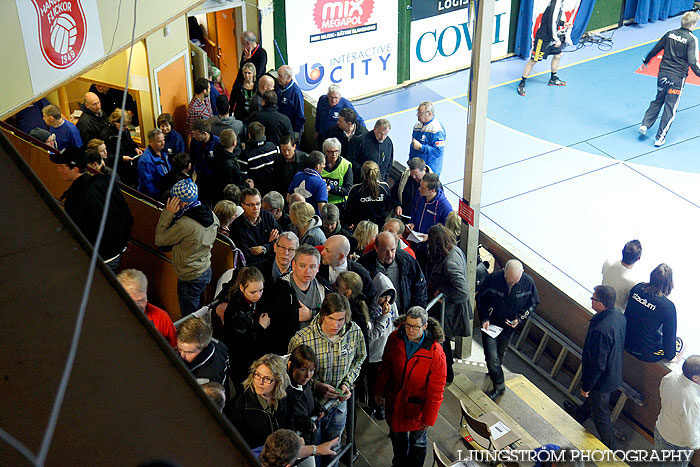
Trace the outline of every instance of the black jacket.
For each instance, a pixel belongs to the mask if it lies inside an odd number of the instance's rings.
[[[361,168],[364,163],[369,160],[376,162],[380,169],[382,181],[387,181],[393,162],[393,156],[394,150],[392,140],[388,137],[381,143],[378,142],[373,131],[367,131],[369,132],[355,141],[351,146],[350,153],[348,159],[353,165],[355,179],[361,180]]]
[[[94,245],[97,235],[104,205],[105,198],[110,177],[104,174],[92,175],[85,173],[76,179],[61,198],[64,202],[66,212],[90,243]],[[124,199],[120,190],[115,186],[112,193],[107,221],[99,253],[103,260],[110,259],[122,252],[125,248],[130,237],[130,233],[133,221],[129,208]]]
[[[696,75],[700,76],[700,64],[698,61],[698,38],[688,29],[680,28],[666,33],[656,44],[644,59],[644,63],[648,64],[652,58],[658,54],[663,49],[664,53],[659,69],[659,76],[668,75],[679,76],[685,78],[688,74],[688,68],[691,67]]]
[[[581,387],[583,391],[611,392],[619,387],[623,382],[622,369],[623,351],[626,329],[626,319],[623,313],[615,309],[608,309],[598,313],[591,318],[582,353],[582,364]]]
[[[281,136],[295,134],[289,118],[285,115],[279,112],[277,106],[268,104],[263,106],[262,110],[259,111],[252,114],[249,120],[249,124],[253,122],[259,122],[263,124],[265,128],[267,141],[271,142],[278,146]]]
[[[259,324],[259,316],[262,311],[254,304],[249,304],[240,291],[236,291],[232,296],[224,313],[223,339],[229,354],[234,356],[230,369],[230,374],[233,383],[238,390],[247,376],[249,367],[255,360],[269,351],[270,343],[266,329]]]
[[[253,180],[255,188],[257,188],[263,196],[274,189],[274,176],[273,167],[275,155],[279,154],[279,150],[276,144],[269,141],[261,140],[249,140],[246,145],[246,149],[240,155],[238,161],[241,173],[243,179],[249,178]]]
[[[364,124],[357,123],[355,132],[349,139],[345,133],[338,125],[334,125],[326,132],[325,139],[332,138],[337,138],[341,144],[341,156],[342,156],[349,160],[351,144],[360,138],[362,138],[368,131]]]
[[[233,402],[230,419],[233,424],[251,448],[258,447],[264,445],[266,438],[273,432],[279,429],[291,427],[291,417],[286,398],[277,401],[278,406],[273,415],[271,415],[263,409],[254,391],[250,389],[236,396]]]
[[[426,281],[418,263],[412,256],[402,250],[397,249],[394,261],[396,262],[399,268],[401,279],[401,283],[399,289],[400,303],[397,303],[399,313],[405,313],[410,307],[415,306],[425,307],[427,304],[427,292]],[[361,257],[358,261],[369,273],[372,278],[376,277],[377,269],[377,254],[374,249]]]
[[[274,190],[278,192],[284,196],[287,192],[292,180],[296,173],[304,170],[308,154],[297,149],[295,152],[293,162],[287,162],[281,153],[276,154],[274,157],[273,169],[274,175]]]
[[[103,113],[102,116],[98,116],[93,113],[83,104],[81,104],[80,108],[83,113],[76,124],[77,127],[80,132],[83,143],[83,147],[85,148],[91,139],[97,138],[105,141],[109,141],[109,132],[107,116]]]
[[[234,220],[230,227],[230,237],[238,248],[240,248],[244,255],[248,266],[252,266],[274,257],[273,242],[269,241],[270,234],[273,229],[281,230],[273,215],[266,211],[261,209],[260,214],[260,220],[257,226],[252,226],[244,214]],[[255,256],[251,255],[249,249],[254,246],[265,246],[268,253]]]
[[[311,417],[319,414],[321,407],[314,397],[311,388],[312,384],[308,383],[304,388],[300,387],[293,382],[293,376],[289,375],[293,385],[287,387],[286,405],[291,408],[291,429],[300,433],[307,445],[313,445],[313,438],[314,424]]]
[[[364,184],[356,184],[350,189],[346,206],[345,217],[344,222],[348,225],[352,225],[357,226],[361,220],[369,220],[378,225],[383,225],[387,215],[393,205],[388,184],[384,182],[379,182],[379,196],[375,198],[371,194],[369,186]]]
[[[241,186],[243,181],[238,163],[238,158],[240,154],[240,147],[237,145],[232,153],[228,151],[218,142],[214,149],[214,159],[213,163],[214,169],[214,178],[216,199],[221,199],[224,188],[229,184],[233,184]]]
[[[476,297],[477,308],[480,322],[488,321],[492,324],[502,327],[507,326],[505,320],[525,320],[540,302],[533,279],[524,272],[519,282],[513,286],[509,295],[507,284],[505,280],[504,270],[499,270],[488,276],[481,285]]]
[[[220,383],[224,388],[227,402],[229,399],[229,393],[227,381],[229,368],[229,355],[224,344],[220,342],[211,341],[209,345],[202,350],[191,362],[184,361],[185,364],[196,379],[200,379]]]

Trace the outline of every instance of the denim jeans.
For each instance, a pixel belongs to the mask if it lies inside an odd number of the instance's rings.
[[[393,452],[394,456],[392,462],[392,467],[422,467],[425,461],[427,450],[427,429],[418,431],[404,432],[390,432],[390,437],[392,444]]]
[[[655,440],[654,448],[657,452],[664,451],[684,451],[689,453],[687,459],[679,462],[672,462],[668,460],[657,463],[650,463],[650,466],[678,467],[687,467],[690,459],[693,455],[693,451],[686,447],[681,447],[668,442],[661,435],[655,426],[654,435],[654,442]],[[681,453],[680,459],[685,459],[685,454]]]
[[[314,433],[314,442],[316,445],[324,443],[341,435],[345,427],[347,416],[347,400],[330,409],[324,417],[320,419],[318,428]],[[333,456],[316,456],[316,467],[329,466]],[[340,441],[335,448],[336,453],[340,450]]]
[[[506,325],[501,333],[495,339],[482,332],[482,341],[487,368],[489,376],[492,381],[495,390],[501,390],[505,389],[505,384],[504,373],[502,367],[502,363],[512,335],[514,330]]]
[[[616,440],[613,425],[610,418],[610,392],[602,392],[590,390],[588,399],[590,406],[591,416],[598,432],[601,441],[611,450],[616,450]]]
[[[206,287],[211,280],[212,276],[211,266],[202,275],[195,279],[188,281],[184,281],[178,280],[177,287],[178,298],[182,318],[192,313],[200,308],[202,296]]]

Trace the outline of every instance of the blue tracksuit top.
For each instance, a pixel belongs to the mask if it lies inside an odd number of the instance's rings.
[[[293,80],[283,89],[277,89],[278,101],[278,111],[288,117],[291,121],[293,130],[298,133],[302,133],[305,124],[304,105],[304,99],[300,88]]]
[[[435,174],[440,175],[443,163],[444,149],[446,134],[444,129],[437,119],[433,119],[424,124],[419,121],[414,126],[412,136],[422,144],[421,150],[416,150],[410,144],[409,156],[409,160],[415,157],[422,158]]]
[[[414,230],[423,233],[428,233],[429,229],[434,225],[440,223],[444,225],[448,215],[453,210],[451,205],[445,196],[443,190],[439,188],[435,196],[431,202],[427,203],[425,197],[421,196],[417,190],[414,196],[413,205],[411,216],[411,221],[414,225]]]

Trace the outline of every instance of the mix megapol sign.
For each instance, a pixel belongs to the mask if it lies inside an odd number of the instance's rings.
[[[36,94],[43,92],[84,67],[105,55],[96,0],[16,0],[17,7],[33,91]]]
[[[411,24],[411,46],[410,79],[415,80],[438,74],[442,72],[470,65],[475,16],[472,10],[474,3],[467,0],[424,0],[413,2]],[[495,0],[495,4],[491,58],[507,55],[511,0]]]
[[[296,81],[305,93],[316,99],[326,93],[330,84],[339,84],[343,97],[350,98],[372,91],[396,85],[397,69],[397,27],[398,21],[397,0],[286,0],[286,26],[288,63],[293,67]]]

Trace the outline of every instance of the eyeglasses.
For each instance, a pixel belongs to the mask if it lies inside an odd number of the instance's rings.
[[[591,300],[594,301],[602,303],[602,301],[594,297],[591,297]]]
[[[270,384],[274,382],[274,379],[269,377],[260,375],[258,372],[255,372],[253,376],[254,380],[259,381],[260,381],[264,384]]]
[[[242,203],[244,202],[240,203],[245,206],[252,207],[260,207],[261,205],[261,203],[260,202],[256,203]]]
[[[276,247],[283,252],[287,252],[292,253],[296,252],[297,248],[291,247],[287,248],[277,244]]]
[[[341,151],[337,150],[327,150],[324,152],[328,155],[336,155],[340,154]]]
[[[418,116],[422,116],[431,113],[428,111],[422,112],[418,111],[417,114]]]
[[[425,325],[417,325],[405,324],[405,327],[409,329],[414,330],[416,331],[421,329]]]

